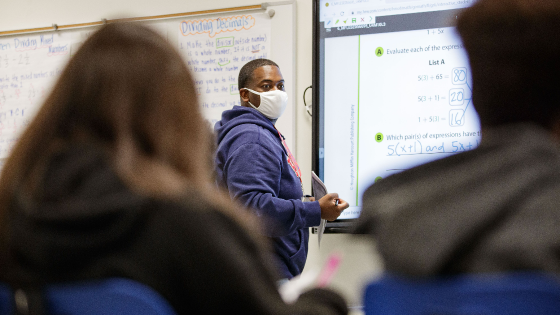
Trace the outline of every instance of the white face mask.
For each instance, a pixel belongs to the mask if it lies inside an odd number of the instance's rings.
[[[247,88],[242,88],[260,96],[260,103],[259,107],[255,107],[253,104],[249,103],[253,108],[260,112],[265,116],[270,119],[278,119],[282,115],[286,108],[288,100],[288,97],[286,92],[280,90],[276,90],[265,92],[257,92]]]

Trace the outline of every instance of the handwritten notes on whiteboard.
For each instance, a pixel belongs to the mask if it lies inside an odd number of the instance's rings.
[[[213,124],[221,119],[221,112],[240,104],[238,85],[238,74],[243,65],[254,59],[269,58],[271,38],[271,23],[269,17],[262,14],[220,17],[208,19],[188,20],[181,21],[179,25],[178,43],[179,49],[195,79],[196,88],[200,99],[203,115]]]
[[[43,35],[15,37],[0,39],[0,158],[6,157],[23,130],[29,123],[38,109],[50,92],[52,86],[62,71],[70,55],[70,37],[52,33]]]

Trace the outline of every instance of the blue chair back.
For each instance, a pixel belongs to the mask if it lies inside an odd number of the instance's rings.
[[[175,311],[161,295],[148,286],[129,279],[115,278],[111,279],[67,284],[50,285],[44,288],[44,314],[63,315],[105,315],[109,314],[130,315],[176,315]],[[7,285],[0,285],[0,315],[9,314],[14,314],[13,292]]]
[[[393,275],[386,275],[370,284],[366,287],[364,299],[364,311],[366,315],[503,315],[541,315],[560,314],[560,278],[548,274],[536,273],[514,273],[510,274],[474,275],[464,275],[426,280],[414,280]]]

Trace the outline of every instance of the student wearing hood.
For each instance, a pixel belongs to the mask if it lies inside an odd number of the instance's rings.
[[[368,188],[363,197],[363,211],[357,225],[357,232],[370,234],[383,258],[385,267],[389,272],[412,277],[426,277],[466,273],[491,273],[515,271],[542,271],[560,274],[560,150],[560,108],[556,96],[560,82],[558,56],[560,52],[560,42],[552,40],[560,31],[560,2],[556,0],[480,0],[459,14],[457,28],[469,57],[473,80],[473,103],[480,118],[482,133],[481,144],[476,149],[431,162],[386,178]]]
[[[349,204],[338,197],[337,193],[331,193],[317,201],[302,202],[303,188],[299,166],[290,151],[281,132],[274,125],[286,108],[288,100],[284,85],[284,80],[277,64],[267,59],[256,59],[244,65],[240,72],[238,80],[241,106],[237,106],[223,113],[222,118],[215,126],[218,142],[216,161],[217,183],[227,190],[231,198],[238,201],[264,219],[266,223],[262,233],[272,239],[276,255],[276,264],[280,269],[282,278],[289,279],[301,273],[304,267],[308,251],[309,227],[320,225],[320,219],[335,220]]]

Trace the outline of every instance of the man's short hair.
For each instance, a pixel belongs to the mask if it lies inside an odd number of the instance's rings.
[[[473,103],[480,117],[482,126],[494,126],[502,124],[529,121],[550,129],[560,116],[560,98],[558,97],[560,89],[560,42],[557,37],[560,32],[560,0],[479,0],[472,7],[465,9],[459,18],[457,27],[469,56],[473,78]]]
[[[238,80],[238,88],[240,89],[245,88],[252,79],[254,70],[263,66],[275,66],[279,68],[277,64],[271,60],[265,59],[254,59],[244,65],[241,69],[239,73]]]

